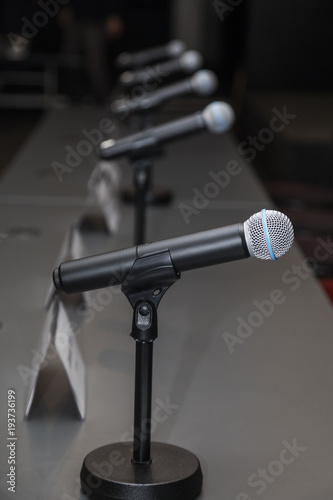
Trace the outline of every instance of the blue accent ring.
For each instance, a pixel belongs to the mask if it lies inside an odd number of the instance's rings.
[[[268,232],[266,216],[266,209],[262,209],[261,211],[262,217],[263,226],[266,242],[272,260],[276,260],[276,257],[275,257],[272,249]]]

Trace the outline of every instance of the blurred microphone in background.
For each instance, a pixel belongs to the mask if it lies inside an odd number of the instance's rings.
[[[203,59],[200,53],[196,51],[185,51],[180,57],[151,66],[134,71],[126,71],[120,75],[119,80],[120,85],[125,88],[130,88],[139,85],[147,86],[152,82],[162,83],[162,81],[172,76],[179,74],[192,74],[203,66]],[[152,90],[150,87],[148,90]]]
[[[180,40],[171,40],[168,44],[161,46],[150,48],[149,49],[132,53],[124,52],[119,55],[115,61],[116,67],[122,70],[130,69],[137,69],[143,66],[157,62],[166,59],[172,59],[178,57],[186,50],[186,46],[184,42]]]
[[[114,114],[121,119],[126,118],[129,114],[147,111],[157,108],[169,100],[191,94],[202,96],[208,96],[213,94],[218,88],[218,78],[214,73],[208,70],[200,70],[191,77],[169,85],[161,87],[155,91],[149,92],[137,97],[119,99],[112,103],[111,109]]]

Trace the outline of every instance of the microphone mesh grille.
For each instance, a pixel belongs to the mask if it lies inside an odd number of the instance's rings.
[[[285,214],[274,210],[266,210],[266,215],[267,229],[272,250],[275,258],[278,258],[285,254],[291,247],[294,239],[294,230],[291,222]],[[261,212],[252,215],[246,222],[247,230],[251,252],[255,257],[266,260],[272,260],[267,244]]]

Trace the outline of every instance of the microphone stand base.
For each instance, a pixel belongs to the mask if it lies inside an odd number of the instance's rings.
[[[166,188],[159,187],[155,185],[152,189],[147,192],[146,197],[146,205],[152,206],[165,205],[170,203],[173,197],[172,191]],[[136,200],[136,191],[134,187],[123,188],[121,195],[122,201],[128,204],[134,204]]]
[[[132,443],[117,443],[104,446],[89,453],[84,460],[80,475],[82,491],[90,500],[168,500],[172,499],[187,500],[194,500],[200,494],[202,486],[202,473],[199,460],[190,452],[176,446],[160,443],[151,443],[151,464],[132,463]]]

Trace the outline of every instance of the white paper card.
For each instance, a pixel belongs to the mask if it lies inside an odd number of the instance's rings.
[[[86,397],[85,382],[85,366],[77,344],[76,339],[64,306],[60,300],[56,299],[48,310],[46,320],[42,330],[37,350],[38,356],[35,356],[33,369],[30,383],[28,391],[27,403],[25,413],[25,417],[29,416],[34,398],[36,394],[36,388],[40,373],[47,363],[47,353],[50,346],[54,343],[55,350],[59,358],[66,373],[75,403],[81,420],[85,418]]]
[[[85,366],[76,341],[75,335],[65,309],[61,301],[60,300],[59,306],[55,336],[54,341],[57,352],[66,372],[79,413],[82,421],[85,417]]]
[[[46,318],[39,340],[37,347],[35,352],[39,355],[35,354],[32,361],[32,365],[31,370],[29,368],[29,376],[31,376],[28,393],[27,403],[25,413],[25,417],[28,417],[31,409],[33,400],[35,395],[38,378],[40,372],[47,361],[46,357],[47,353],[47,349],[52,342],[52,329],[54,326],[54,307],[50,307],[47,312]]]
[[[110,234],[114,234],[118,231],[120,222],[120,212],[119,205],[116,193],[120,183],[120,170],[117,163],[115,162],[100,161],[97,165],[93,172],[89,182],[89,186],[90,190],[97,201],[99,207],[103,214],[107,228]]]

